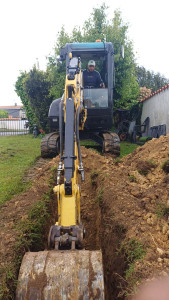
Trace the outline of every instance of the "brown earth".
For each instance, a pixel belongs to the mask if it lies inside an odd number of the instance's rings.
[[[139,282],[157,274],[167,275],[169,271],[169,175],[161,167],[164,161],[169,160],[169,135],[150,141],[143,146],[138,148],[132,153],[116,164],[110,156],[105,157],[90,149],[86,149],[82,146],[82,155],[85,171],[85,182],[81,184],[81,212],[82,222],[86,229],[86,238],[84,244],[84,248],[93,250],[102,248],[105,280],[106,300],[126,299],[126,294],[132,293],[134,285],[138,285]],[[5,267],[12,261],[14,254],[14,247],[17,237],[16,224],[28,216],[28,210],[37,200],[41,199],[43,194],[48,191],[49,187],[48,181],[51,174],[50,169],[57,164],[59,158],[55,158],[43,166],[38,169],[32,187],[27,192],[4,204],[0,212],[0,264]]]

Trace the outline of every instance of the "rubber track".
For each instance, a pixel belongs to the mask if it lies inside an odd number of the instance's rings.
[[[104,133],[103,136],[104,141],[103,144],[103,153],[109,153],[113,154],[117,156],[120,155],[120,141],[119,137],[116,133],[108,132],[106,133]]]
[[[41,157],[46,158],[50,157],[51,158],[52,158],[58,155],[59,153],[58,140],[59,142],[59,133],[54,132],[49,134],[47,134],[43,139],[42,137],[41,144]]]

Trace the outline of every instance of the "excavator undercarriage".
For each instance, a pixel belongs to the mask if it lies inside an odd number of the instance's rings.
[[[83,131],[80,135],[80,140],[84,140],[83,139],[95,141],[101,148],[103,154],[109,153],[113,155],[118,156],[120,155],[120,141],[119,136],[115,133],[108,131],[107,132],[101,133],[85,133],[84,135]],[[60,140],[59,130],[48,134],[44,136],[41,142],[41,155],[43,158],[54,157],[59,154],[60,150],[59,146]]]

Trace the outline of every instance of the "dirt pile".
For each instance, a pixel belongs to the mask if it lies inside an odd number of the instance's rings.
[[[116,165],[112,164],[111,158],[105,160],[104,166],[100,170],[98,189],[103,189],[102,201],[100,201],[101,225],[101,243],[103,252],[105,273],[106,291],[106,299],[125,299],[125,295],[132,293],[134,286],[144,279],[155,276],[157,274],[167,275],[169,268],[169,176],[167,167],[169,158],[169,136],[158,138],[147,143],[142,147],[138,148]]]
[[[85,171],[85,182],[81,184],[81,212],[82,222],[86,229],[86,238],[84,243],[84,247],[91,250],[102,249],[103,256],[105,280],[106,300],[113,299],[126,299],[127,294],[129,294],[133,291],[133,287],[140,281],[161,272],[165,275],[169,270],[169,175],[166,167],[165,172],[162,168],[163,163],[169,159],[169,136],[151,140],[120,161],[114,159],[110,156],[102,156],[93,150],[82,147],[82,155]],[[59,158],[55,158],[39,169],[30,190],[6,203],[2,208],[0,214],[0,240],[1,245],[0,262],[4,268],[11,263],[15,252],[15,246],[19,233],[16,229],[16,225],[21,221],[28,218],[30,207],[36,203],[49,189],[49,180],[52,168],[52,174],[56,173],[56,166]],[[50,223],[54,222],[54,217],[56,214],[56,202],[55,196],[52,201],[53,209],[52,217]],[[46,239],[48,227],[44,233]],[[44,248],[47,246],[44,241]],[[48,213],[51,214],[50,208]]]

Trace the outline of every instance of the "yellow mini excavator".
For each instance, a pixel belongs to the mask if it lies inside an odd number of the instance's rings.
[[[60,106],[59,110],[60,114],[59,124],[60,138],[60,160],[57,175],[57,185],[53,191],[57,194],[58,208],[58,220],[50,229],[48,240],[48,245],[50,250],[37,252],[27,252],[24,256],[20,270],[16,295],[16,300],[79,300],[104,299],[104,285],[102,259],[102,255],[101,251],[93,251],[83,250],[82,242],[84,237],[85,231],[81,222],[80,215],[80,188],[78,184],[78,173],[80,173],[83,181],[84,179],[84,171],[80,149],[79,134],[79,130],[83,130],[87,115],[87,111],[84,106],[83,83],[81,68],[81,59],[77,56],[73,56],[70,51],[65,86],[65,91],[60,102]],[[62,132],[63,122],[62,121],[64,116],[64,142]],[[64,173],[64,179],[61,184],[61,173]]]
[[[83,85],[83,103],[84,107],[87,111],[87,119],[84,125],[84,130],[79,130],[80,140],[92,140],[102,149],[102,153],[110,153],[116,156],[120,154],[120,140],[117,134],[111,131],[113,116],[113,89],[115,84],[114,51],[114,47],[112,43],[108,42],[102,42],[98,41],[94,43],[69,43],[60,49],[60,56],[59,61],[66,66],[66,73],[68,72],[69,66],[69,53],[72,53],[72,57],[81,57],[82,67],[86,68],[88,61],[92,59],[96,62],[96,67],[99,72],[104,83],[105,88],[101,88],[97,81],[93,83],[89,80],[85,81]],[[50,133],[44,136],[41,142],[41,157],[56,157],[60,152],[60,141],[62,138],[59,126],[61,117],[60,108],[60,103],[63,99],[59,98],[53,101],[50,106],[48,115],[49,119]],[[121,46],[121,54],[123,54],[123,49]],[[64,125],[63,127],[63,136],[64,134]],[[62,122],[63,124],[63,117]]]

